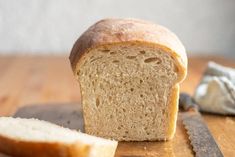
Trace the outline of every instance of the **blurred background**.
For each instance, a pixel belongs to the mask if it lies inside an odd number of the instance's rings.
[[[194,1],[186,0],[110,0],[0,0],[0,54],[15,54],[58,55],[68,55],[74,42],[79,36],[83,32],[92,24],[98,20],[109,17],[129,17],[149,20],[167,27],[175,33],[181,40],[185,46],[189,55],[212,55],[216,54],[235,58],[235,0],[198,0]]]

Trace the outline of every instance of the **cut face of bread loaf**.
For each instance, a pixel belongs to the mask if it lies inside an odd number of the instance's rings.
[[[89,134],[124,141],[166,140],[172,138],[175,131],[178,106],[179,83],[183,80],[186,75],[187,60],[184,48],[175,35],[165,28],[145,21],[129,19],[107,19],[99,22],[89,28],[78,40],[75,44],[70,56],[71,63],[76,77],[80,84],[84,114],[85,126],[85,131]]]
[[[51,156],[60,157],[98,157],[102,156],[109,157],[113,157],[117,146],[117,142],[96,137],[61,127],[44,121],[40,121],[35,119],[26,119],[6,117],[0,117],[0,152],[19,157],[53,157]]]

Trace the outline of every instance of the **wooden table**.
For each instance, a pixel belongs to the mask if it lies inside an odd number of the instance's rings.
[[[9,57],[3,56],[0,59],[0,116],[7,116],[13,114],[19,107],[32,104],[44,103],[71,102],[80,102],[80,98],[79,87],[73,76],[67,57],[19,57],[13,56]],[[135,157],[144,156],[155,157],[159,156],[174,157],[187,157],[194,156],[189,142],[188,137],[182,125],[179,114],[179,117],[177,123],[177,128],[175,136],[173,140],[166,142],[120,142],[116,153],[116,157],[127,156],[129,157],[135,155]],[[206,115],[204,114],[203,116],[209,128],[216,140],[224,155],[228,157],[235,156],[235,117],[224,116]],[[203,70],[208,60],[213,60],[223,64],[235,67],[235,61],[216,57],[194,57],[189,59],[189,73],[187,79],[182,85],[182,90],[191,94],[193,93],[196,86],[200,79]],[[0,157],[4,157],[4,155],[0,155]]]

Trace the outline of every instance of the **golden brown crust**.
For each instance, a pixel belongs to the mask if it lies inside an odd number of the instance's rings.
[[[171,120],[167,123],[169,123],[169,127],[167,131],[166,131],[168,138],[168,140],[173,138],[176,128],[176,124],[178,109],[179,92],[180,92],[179,84],[176,84],[171,90],[168,103],[168,109],[169,113],[168,113],[170,118],[168,119]]]
[[[169,53],[175,60],[176,65],[178,66],[179,74],[179,80],[177,81],[181,81],[185,78],[187,71],[187,58],[184,47],[175,34],[171,32],[167,29],[165,27],[141,20],[135,19],[105,19],[98,22],[92,26],[85,32],[81,36],[74,45],[70,55],[70,59],[73,70],[75,72],[79,61],[83,55],[93,48],[113,44],[120,44],[129,42],[134,43],[149,45],[153,45]]]
[[[81,144],[80,143],[72,144],[52,143],[34,142],[17,140],[1,136],[0,137],[0,152],[17,157],[53,157],[51,156],[58,157],[85,157],[89,156],[89,150],[91,148],[87,145]]]

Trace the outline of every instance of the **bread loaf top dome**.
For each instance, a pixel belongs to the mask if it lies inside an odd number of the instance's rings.
[[[89,50],[98,47],[105,47],[105,45],[114,44],[120,44],[124,42],[136,43],[154,46],[160,49],[164,50],[164,52],[169,53],[174,60],[178,68],[178,82],[181,82],[186,77],[187,71],[187,58],[184,46],[182,44],[175,34],[170,31],[166,28],[162,26],[154,24],[154,23],[137,19],[119,19],[112,18],[108,19],[104,19],[99,21],[93,25],[86,31],[85,31],[75,43],[73,47],[70,55],[70,59],[73,71],[75,72],[79,65],[79,61],[85,53],[89,53]]]

